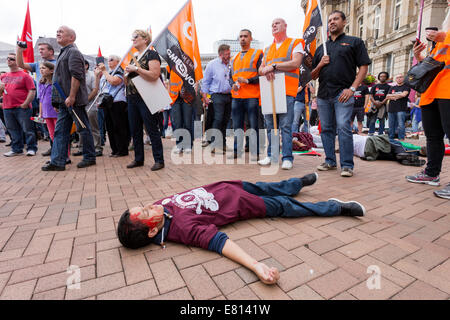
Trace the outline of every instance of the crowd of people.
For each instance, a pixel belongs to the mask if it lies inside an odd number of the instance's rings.
[[[196,99],[187,99],[181,78],[169,67],[166,86],[173,103],[156,114],[150,112],[132,80],[138,76],[150,82],[162,80],[160,57],[155,50],[148,48],[152,39],[148,32],[139,29],[132,33],[132,43],[138,54],[125,69],[117,68],[122,59],[115,55],[109,56],[106,63],[99,63],[89,72],[89,64],[75,45],[76,32],[65,25],[57,29],[57,40],[62,49],[57,59],[50,44],[40,43],[39,50],[43,63],[24,64],[21,47],[7,57],[10,72],[0,75],[1,115],[0,142],[6,142],[5,132],[9,133],[11,150],[3,155],[9,157],[22,155],[26,143],[27,156],[35,156],[37,151],[36,125],[31,121],[33,100],[39,100],[39,117],[44,119],[52,148],[42,154],[51,158],[43,167],[42,171],[64,171],[72,156],[82,156],[78,169],[96,165],[96,158],[103,155],[106,131],[111,151],[110,158],[127,157],[130,150],[134,150],[134,159],[126,168],[131,169],[144,166],[144,145],[147,140],[151,144],[153,159],[152,171],[162,170],[165,166],[162,138],[166,135],[170,122],[172,130],[183,129],[191,134],[190,139],[178,134],[173,154],[193,153],[194,123],[203,111],[204,129],[202,146],[217,154],[226,154],[227,129],[232,128],[234,135],[234,146],[227,156],[233,160],[242,157],[247,150],[260,167],[280,163],[283,170],[292,170],[294,163],[293,148],[314,145],[310,128],[320,125],[319,141],[325,152],[325,161],[316,169],[320,171],[338,170],[336,136],[339,143],[340,176],[348,178],[354,175],[354,154],[366,160],[393,160],[405,165],[422,166],[426,164],[418,156],[428,157],[426,169],[415,175],[406,177],[407,181],[437,186],[444,156],[444,138],[450,136],[450,70],[450,19],[448,14],[441,31],[427,31],[427,37],[437,44],[429,55],[446,65],[426,92],[411,99],[410,88],[405,85],[405,75],[400,74],[391,79],[389,73],[381,72],[376,80],[366,76],[371,62],[363,40],[344,34],[347,19],[342,11],[333,11],[328,18],[329,40],[318,48],[312,60],[307,54],[304,40],[287,37],[287,24],[281,17],[272,22],[273,43],[263,51],[251,48],[252,32],[245,28],[238,33],[242,51],[232,58],[229,45],[220,45],[216,59],[208,64],[202,81],[195,85]],[[228,183],[222,182],[193,190],[172,199],[164,199],[154,205],[128,210],[120,220],[118,236],[124,246],[136,248],[152,242],[164,244],[164,238],[218,252],[250,268],[266,283],[274,283],[279,277],[278,271],[256,262],[226,236],[218,231],[217,227],[233,221],[254,217],[334,216],[338,215],[363,216],[365,208],[356,202],[347,203],[334,199],[319,204],[303,204],[291,199],[301,188],[315,184],[318,174],[312,174],[302,178],[273,184]],[[259,80],[261,76],[273,81],[278,73],[285,77],[286,114],[262,114]],[[405,123],[409,113],[412,121],[413,133],[417,134],[422,124],[427,141],[426,148],[416,148],[404,143],[406,136]],[[196,220],[202,212],[202,205],[214,218],[219,208],[223,217],[193,230],[179,228],[180,223]],[[300,67],[305,63],[310,67],[312,80],[320,79],[317,90],[310,81],[305,83]],[[421,62],[426,45],[416,42],[414,49],[416,59]],[[450,200],[450,185],[433,193],[439,197]],[[78,151],[71,150],[71,140],[75,132],[79,135]],[[265,140],[264,129],[267,133],[268,153],[263,155]],[[229,207],[231,212],[241,212],[238,217],[222,210]],[[385,135],[385,119],[389,122],[389,133]],[[29,74],[23,70],[36,73],[36,83]],[[364,120],[369,134],[363,134]],[[180,209],[185,218],[177,220]],[[306,136],[306,145],[298,140]],[[261,209],[251,214],[249,208]],[[376,123],[380,123],[375,137]]]

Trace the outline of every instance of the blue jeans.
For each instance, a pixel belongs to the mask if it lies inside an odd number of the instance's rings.
[[[292,128],[292,132],[295,133],[299,133],[300,121],[301,116],[303,116],[304,120],[304,125],[302,131],[303,132],[309,132],[308,128],[309,124],[306,120],[306,106],[304,102],[296,101],[295,100],[294,109],[294,116]]]
[[[406,112],[402,111],[403,112],[395,112],[393,113],[389,112],[389,138],[391,139],[395,139],[395,135],[398,127],[398,139],[400,140],[404,140],[405,138],[405,126]]]
[[[266,206],[266,213],[267,217],[276,217],[295,218],[313,216],[324,216],[326,217],[339,216],[341,212],[341,206],[335,202],[301,203],[290,197],[296,196],[303,187],[302,182],[300,178],[292,178],[292,179],[275,183],[269,183],[259,182],[255,184],[247,182],[243,182],[243,189],[247,192],[259,196],[263,199]]]
[[[84,161],[96,161],[95,151],[93,138],[85,106],[79,107],[74,107],[73,110],[84,124],[87,128],[82,129],[78,121],[73,119],[72,115],[65,105],[60,105],[55,129],[54,138],[51,155],[51,164],[61,167],[65,167],[68,153],[68,149],[70,142],[70,133],[74,120],[77,127],[77,130],[80,135],[83,142],[82,151]]]
[[[98,109],[97,118],[98,116],[98,125],[100,134],[101,142],[102,147],[105,143],[105,114],[103,109]]]
[[[232,101],[231,94],[216,94],[216,93],[212,95],[212,99],[214,108],[214,119],[212,123],[212,128],[215,129],[220,130],[223,136],[223,141],[222,141],[224,148],[226,145],[226,130],[230,120],[231,110],[231,105]],[[211,142],[212,144],[215,140],[215,137],[212,137]]]
[[[292,135],[293,137],[292,129],[292,125],[294,114],[294,97],[288,96],[286,97],[287,103],[287,114],[278,114],[277,119],[278,125],[281,132],[282,148],[282,161],[289,161],[293,162],[293,150]],[[267,134],[269,142],[268,145],[268,155],[272,160],[272,162],[278,162],[279,158],[279,149],[275,150],[275,154],[272,154],[272,131],[274,128],[273,114],[265,115],[265,119],[267,130]],[[279,135],[278,138],[279,141]]]
[[[193,147],[193,132],[192,121],[193,107],[185,102],[180,96],[173,105],[171,110],[172,122],[176,129],[184,129],[188,130],[191,136],[189,149]],[[183,137],[181,136],[177,138],[176,144],[179,148],[183,147],[188,147],[187,143],[183,144]]]
[[[169,119],[172,120],[171,117],[171,109],[167,110],[164,110],[163,115],[164,120],[163,121],[163,128],[164,132],[163,133],[163,137],[165,137],[165,132],[168,128],[169,124]],[[172,124],[172,130],[174,127],[173,122]]]
[[[368,117],[367,121],[369,129],[369,134],[374,134],[376,130],[376,121],[379,120],[379,135],[384,135],[385,127],[385,118],[383,117],[382,119],[378,119],[377,116],[373,116],[375,117],[369,118]]]
[[[254,135],[256,136],[252,137],[252,141],[257,141],[256,150],[251,150],[254,148],[250,148],[250,151],[256,151],[257,155],[259,152],[259,133],[258,135],[259,127],[258,121],[259,111],[259,98],[251,98],[247,99],[232,99],[232,111],[233,127],[235,131],[234,148],[234,153],[240,155],[243,153],[244,135],[236,132],[236,130],[241,129],[243,134],[245,118],[245,114],[247,114],[248,119],[250,127],[247,129],[255,129]]]
[[[353,169],[354,167],[353,153],[354,153],[352,129],[350,125],[352,112],[353,112],[354,101],[353,97],[345,103],[340,103],[338,100],[340,95],[326,100],[318,98],[318,109],[322,130],[321,136],[326,155],[326,163],[335,166],[337,165],[335,149],[336,134],[338,135],[340,154],[340,163],[342,169],[347,168]]]
[[[149,134],[152,145],[153,156],[155,163],[159,163],[164,164],[163,148],[161,136],[158,125],[158,114],[152,115],[145,103],[139,95],[127,96],[128,106],[128,113],[130,130],[133,141],[136,162],[144,162],[143,126],[145,126],[147,133]]]
[[[30,118],[32,114],[32,109],[15,108],[11,109],[4,109],[5,122],[7,129],[10,134],[11,138],[11,147],[13,152],[18,153],[23,153],[24,143],[24,133],[26,139],[27,151],[37,151],[37,145],[36,136],[33,128],[33,124]]]

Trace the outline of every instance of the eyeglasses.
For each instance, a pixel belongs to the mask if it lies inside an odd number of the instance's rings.
[[[134,35],[136,36],[133,36],[131,40],[134,41],[140,36],[138,35]]]
[[[109,59],[108,62],[114,62],[116,60],[112,59]]]
[[[16,59],[15,58],[7,57],[7,60],[10,61],[16,61]]]

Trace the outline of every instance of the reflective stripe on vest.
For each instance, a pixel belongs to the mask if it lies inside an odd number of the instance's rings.
[[[233,60],[232,67],[232,77],[234,82],[237,82],[238,78],[241,77],[245,79],[250,79],[258,76],[258,72],[257,65],[258,61],[263,54],[261,50],[251,49],[244,53],[242,52],[235,56]],[[232,90],[232,94],[233,98],[244,99],[259,98],[260,94],[259,84],[250,84],[242,83],[237,91]]]
[[[243,68],[245,69],[233,70],[232,75],[243,72],[257,72],[259,71],[255,68]],[[250,61],[250,66],[253,66],[257,52],[259,51],[255,50],[254,51]],[[245,56],[245,54],[239,53],[241,62],[242,62]],[[234,66],[234,60],[232,66],[233,68]]]

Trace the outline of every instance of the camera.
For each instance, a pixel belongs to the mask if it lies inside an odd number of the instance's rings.
[[[17,43],[17,44],[20,48],[27,49],[27,42],[18,40]]]

